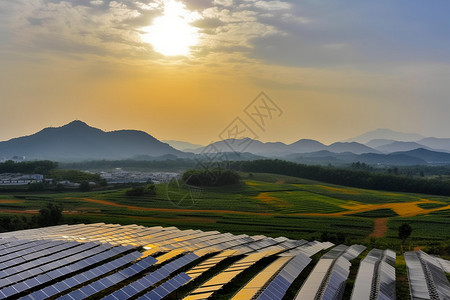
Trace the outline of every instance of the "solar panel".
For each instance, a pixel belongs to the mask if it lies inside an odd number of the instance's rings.
[[[376,299],[380,298],[385,299],[395,299],[395,252],[387,250],[372,249],[360,264],[354,287],[351,300],[366,299]]]
[[[55,298],[74,299],[104,296],[107,289],[114,292],[107,297],[114,300],[127,298],[160,299],[169,295],[188,282],[196,278],[228,257],[238,255],[246,255],[244,259],[238,261],[194,291],[187,299],[199,299],[208,297],[242,272],[264,257],[275,254],[280,255],[270,272],[259,272],[236,296],[235,300],[255,298],[268,299],[281,299],[304,267],[295,263],[294,257],[301,254],[304,259],[332,246],[332,243],[308,242],[304,240],[291,240],[285,237],[272,238],[261,235],[255,236],[224,234],[212,231],[208,232],[197,230],[180,230],[174,227],[164,228],[159,226],[150,228],[135,225],[123,226],[116,224],[97,223],[88,225],[83,224],[58,226],[8,233],[0,233],[0,272],[0,297],[35,299]],[[323,267],[322,273],[310,274],[309,278],[316,278],[317,283],[311,293],[315,297],[341,296],[348,273],[349,261],[360,254],[364,247],[357,245],[349,246],[341,245],[328,253],[330,263],[324,256],[317,265]],[[386,255],[386,260],[379,261],[372,270],[377,270],[378,286],[377,292],[380,299],[392,293],[395,271]],[[123,256],[104,263],[116,254],[113,246],[120,244],[142,246],[147,252],[123,259],[132,247],[117,254]],[[214,252],[218,253],[184,273],[177,274],[180,270],[200,257]],[[152,257],[147,260],[144,256],[150,257],[156,252],[165,252],[157,258],[157,263]],[[430,272],[435,273],[436,265],[426,262]],[[162,265],[153,272],[146,274],[151,265],[157,266]],[[126,265],[135,260],[140,256],[140,260],[130,265]],[[127,280],[129,284],[125,286],[120,285]],[[444,263],[438,263],[440,270]],[[246,290],[247,285],[253,289]],[[215,286],[208,286],[208,282]]]
[[[292,259],[282,268],[280,272],[269,284],[256,299],[271,299],[273,300],[278,299],[282,299],[289,287],[292,283],[309,263],[312,262],[310,258],[303,254],[299,254]]]
[[[114,273],[106,277],[100,279],[78,289],[64,296],[74,297],[78,295],[79,291],[88,296],[91,296],[97,293],[113,286],[120,282],[141,272],[156,262],[155,258],[149,256],[137,262],[133,265],[125,269],[128,272],[120,272]],[[105,266],[104,271],[106,271],[109,269]],[[60,299],[66,299],[64,298],[57,298]]]
[[[120,294],[126,293],[131,297],[141,292],[157,283],[166,278],[176,271],[199,258],[195,253],[189,253],[165,265],[153,272],[152,272],[144,277],[137,280],[131,284],[105,297],[104,299],[109,299],[109,300],[118,298]],[[132,288],[131,290],[130,285]]]
[[[112,261],[106,263],[102,266],[105,272],[97,272],[99,267],[89,270],[66,279],[58,284],[58,290],[55,289],[47,290],[49,288],[45,288],[39,291],[30,294],[34,297],[35,294],[39,295],[44,291],[49,297],[65,291],[71,288],[73,288],[88,281],[101,276],[117,268],[122,266],[135,260],[141,255],[136,251],[116,259]],[[127,247],[119,246],[110,250],[109,251],[112,256],[105,255],[104,260],[108,259],[113,256],[117,254],[119,250],[127,251]]]
[[[358,256],[365,248],[365,246],[359,245],[354,245],[350,247],[343,245],[338,245],[322,256],[322,257],[311,272],[299,291],[295,299],[340,299],[344,291],[345,284],[349,274],[350,263],[347,259],[352,259]],[[329,298],[331,294],[334,298]]]
[[[412,252],[406,252],[404,255],[407,267],[411,296],[414,299],[448,299],[450,292],[450,284],[440,263],[433,257],[422,251],[416,251]]]

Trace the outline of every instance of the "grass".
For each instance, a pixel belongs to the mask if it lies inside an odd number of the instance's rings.
[[[273,237],[282,236],[298,239],[319,239],[324,231],[332,234],[343,233],[349,242],[374,243],[367,238],[373,230],[375,218],[389,218],[387,235],[377,240],[377,246],[383,244],[394,249],[400,249],[400,242],[397,237],[398,226],[405,222],[411,224],[413,231],[410,241],[411,247],[445,245],[450,242],[450,210],[431,211],[435,209],[450,205],[450,199],[446,197],[417,194],[399,193],[352,188],[279,175],[253,173],[251,177],[244,173],[242,183],[231,186],[199,189],[162,184],[157,186],[157,195],[151,196],[134,197],[125,195],[126,189],[83,192],[39,193],[34,194],[22,192],[0,195],[0,214],[5,215],[19,214],[28,215],[36,213],[49,202],[57,202],[63,205],[66,222],[103,222],[108,223],[174,226],[184,229],[191,228],[229,232],[237,234],[262,234]],[[412,215],[405,217],[398,216],[397,212],[402,210],[403,204],[411,209]],[[397,211],[391,210],[390,205]]]
[[[127,197],[124,189],[86,192],[36,193],[17,192],[0,195],[0,217],[16,215],[29,216],[35,214],[49,202],[61,203],[64,207],[64,218],[66,223],[80,223],[99,222],[119,224],[138,224],[146,226],[176,226],[181,229],[197,229],[208,231],[230,232],[235,234],[262,235],[274,237],[283,236],[294,239],[320,240],[323,233],[327,232],[329,237],[344,234],[347,244],[358,243],[368,246],[368,250],[375,248],[385,249],[389,248],[397,251],[397,299],[408,299],[409,292],[404,259],[401,255],[405,251],[412,250],[418,247],[429,253],[438,254],[445,258],[450,258],[450,209],[446,209],[450,202],[448,197],[369,190],[340,186],[285,176],[255,173],[251,176],[244,174],[242,183],[231,186],[199,189],[162,184],[157,186],[157,196]],[[374,229],[374,220],[378,218],[387,218],[388,231],[383,238],[368,238]],[[315,264],[311,263],[300,275],[288,291],[287,295],[294,296]],[[231,284],[236,287],[241,286],[265,265],[255,265],[249,272],[244,272]],[[398,238],[398,227],[403,223],[409,223],[414,231],[403,246]],[[190,287],[197,285],[226,267],[232,261],[228,261],[192,283]],[[346,290],[346,296],[350,295],[352,283],[356,275],[359,260],[355,260]],[[228,298],[227,288],[216,295],[217,299]],[[175,297],[182,295],[188,290],[181,290]],[[317,261],[320,255],[315,255],[312,260]],[[407,209],[410,215],[403,214]]]
[[[380,218],[395,217],[399,215],[396,213],[391,209],[375,209],[377,210],[372,210],[370,211],[352,214],[352,216],[356,217],[373,218]]]
[[[422,203],[417,205],[420,206],[418,207],[425,209],[430,209],[443,207],[447,205],[448,204],[442,203]]]

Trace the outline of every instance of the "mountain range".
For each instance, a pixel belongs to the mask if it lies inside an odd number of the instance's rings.
[[[321,164],[346,164],[359,161],[369,164],[388,165],[414,165],[431,164],[435,165],[450,164],[450,139],[427,137],[412,133],[403,133],[385,129],[379,129],[344,141],[326,145],[318,141],[310,139],[302,139],[290,144],[279,142],[263,142],[246,138],[237,140],[231,139],[215,142],[206,146],[179,141],[169,140],[162,142],[145,132],[136,130],[121,130],[108,132],[92,127],[81,121],[77,120],[63,126],[46,128],[32,135],[12,139],[8,141],[0,142],[0,160],[5,160],[14,157],[25,157],[29,159],[46,159],[58,161],[103,160],[135,159],[144,160],[160,160],[182,158],[196,158],[209,149],[227,153],[228,158],[248,160],[262,158],[277,158],[304,163]]]

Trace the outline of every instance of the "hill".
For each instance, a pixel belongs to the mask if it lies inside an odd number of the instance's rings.
[[[4,142],[0,142],[0,158],[9,158],[15,156],[24,156],[28,159],[48,159],[56,161],[77,161],[91,159],[124,159],[139,155],[160,156],[170,154],[180,157],[186,156],[186,154],[180,151],[175,149],[169,145],[161,142],[152,136],[142,131],[132,130],[123,130],[107,132],[101,130],[90,126],[81,121],[74,121],[61,127],[53,128],[46,128],[32,135],[12,139]]]

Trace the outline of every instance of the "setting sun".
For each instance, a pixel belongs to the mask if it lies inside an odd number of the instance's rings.
[[[190,47],[198,44],[199,38],[198,28],[191,25],[192,22],[201,18],[201,16],[196,12],[192,12],[187,9],[184,4],[173,0],[168,0],[164,2],[164,14],[154,20],[151,26],[143,28],[142,40],[152,45],[155,51],[166,56],[174,56],[183,55],[185,56],[190,54]]]

